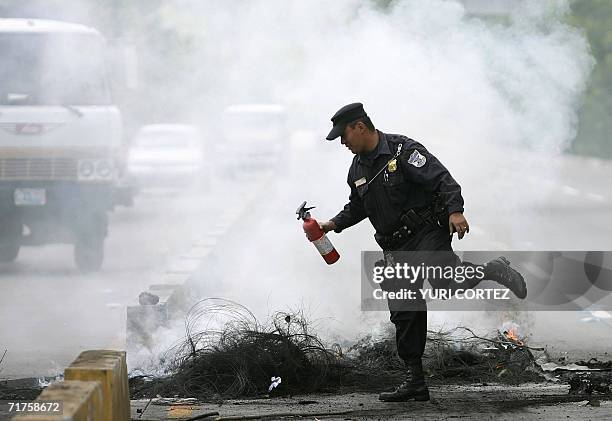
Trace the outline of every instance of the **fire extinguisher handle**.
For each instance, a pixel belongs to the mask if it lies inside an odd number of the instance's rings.
[[[314,206],[312,207],[306,207],[306,201],[305,201],[297,208],[296,213],[298,215],[297,219],[305,219],[310,217],[309,211],[315,208]]]

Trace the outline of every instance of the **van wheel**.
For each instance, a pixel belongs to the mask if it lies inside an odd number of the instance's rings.
[[[12,215],[4,215],[0,220],[0,262],[4,263],[16,261],[19,252],[23,226],[20,218],[16,215],[10,214]]]
[[[0,243],[0,262],[5,263],[12,262],[16,260],[19,254],[20,246],[17,242],[11,242],[6,242]]]
[[[99,271],[102,265],[104,258],[104,238],[97,238],[83,238],[76,241],[74,245],[74,259],[78,269],[83,272],[88,272]]]

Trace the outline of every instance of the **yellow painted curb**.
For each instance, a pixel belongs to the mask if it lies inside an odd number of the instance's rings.
[[[65,380],[99,381],[101,385],[102,393],[103,420],[108,421],[130,421],[130,406],[128,380],[125,351],[95,350],[82,352],[76,360],[66,369],[64,374]]]
[[[98,382],[70,381],[65,381],[52,384],[45,388],[35,401],[58,401],[63,402],[63,415],[21,415],[11,418],[14,421],[104,421],[103,411],[101,386]]]

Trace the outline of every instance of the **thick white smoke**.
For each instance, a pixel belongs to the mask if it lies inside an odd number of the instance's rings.
[[[415,0],[395,2],[387,9],[376,8],[373,2],[350,0],[331,2],[316,0],[307,2],[297,1],[183,1],[185,13],[191,16],[192,35],[200,42],[199,54],[202,77],[211,77],[223,102],[239,97],[266,98],[300,108],[304,124],[320,127],[339,106],[354,100],[362,100],[378,125],[426,139],[462,143],[474,141],[507,145],[525,145],[548,152],[558,152],[569,145],[576,131],[576,108],[593,63],[586,40],[582,33],[563,21],[569,9],[567,1],[518,1],[509,17],[497,23],[469,16],[461,2],[436,0],[424,2]],[[206,93],[217,104],[218,95]],[[187,21],[176,18],[183,25]]]
[[[420,140],[445,163],[464,188],[467,215],[474,228],[470,238],[455,246],[468,249],[513,248],[561,248],[568,247],[538,235],[539,216],[525,211],[538,201],[546,200],[542,187],[531,180],[556,178],[554,159],[571,143],[576,131],[576,113],[593,64],[586,39],[580,30],[565,24],[568,2],[518,1],[509,16],[487,20],[468,14],[460,1],[399,1],[384,9],[366,1],[181,1],[183,13],[166,13],[167,24],[180,28],[192,39],[191,50],[198,60],[197,78],[203,91],[194,92],[203,108],[194,112],[197,116],[218,114],[224,104],[247,101],[268,101],[286,104],[294,129],[302,129],[302,136],[294,136],[293,155],[288,148],[284,158],[289,164],[254,206],[270,218],[250,224],[251,231],[242,232],[223,268],[224,278],[204,281],[224,284],[226,297],[243,303],[260,315],[286,307],[306,306],[314,316],[336,321],[329,328],[350,335],[388,318],[386,314],[359,314],[360,250],[376,249],[368,222],[331,237],[343,256],[340,263],[328,268],[299,234],[300,228],[291,217],[296,206],[305,198],[316,203],[315,218],[331,218],[344,204],[349,193],[345,181],[351,155],[336,143],[323,141],[332,112],[348,102],[361,101],[377,126],[384,131],[402,133]],[[202,124],[214,119],[203,117]],[[306,128],[313,136],[303,135]]]
[[[351,155],[337,143],[322,140],[330,127],[329,117],[343,104],[361,100],[377,127],[384,131],[405,134],[422,142],[447,165],[464,189],[467,216],[473,228],[467,239],[453,245],[468,249],[513,248],[560,249],[592,245],[589,238],[565,236],[551,238],[541,235],[539,215],[527,212],[535,202],[545,200],[540,180],[555,181],[557,169],[554,160],[571,142],[576,132],[578,107],[593,64],[585,34],[564,22],[569,11],[569,1],[516,0],[511,15],[488,19],[469,14],[459,0],[402,0],[380,8],[380,2],[361,0],[177,0],[164,2],[161,7],[134,7],[133,16],[121,16],[126,39],[137,43],[141,69],[158,69],[163,86],[146,86],[147,90],[182,103],[183,121],[194,121],[216,132],[224,105],[240,102],[274,102],[286,105],[294,135],[282,159],[287,163],[254,204],[253,212],[265,213],[266,219],[250,221],[233,241],[234,250],[221,258],[220,278],[201,280],[223,290],[223,296],[246,305],[263,318],[265,312],[303,305],[332,331],[348,336],[361,333],[388,315],[359,313],[360,251],[376,249],[368,222],[331,237],[342,256],[340,262],[328,268],[306,241],[292,212],[305,199],[318,206],[313,213],[319,220],[333,216],[345,203],[349,193],[345,180]],[[158,21],[160,33],[177,33],[185,42],[178,54],[167,54],[189,64],[183,69],[142,42],[146,35],[136,31],[142,22]],[[65,19],[96,25],[96,14],[72,1]],[[150,111],[144,108],[140,113],[144,124],[160,121],[145,121]],[[226,174],[214,174],[222,189]]]

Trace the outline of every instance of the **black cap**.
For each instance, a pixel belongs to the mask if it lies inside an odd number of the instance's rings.
[[[363,117],[367,116],[362,103],[351,103],[340,108],[331,119],[333,126],[332,130],[329,133],[326,138],[328,140],[332,140],[342,135],[347,124]]]

